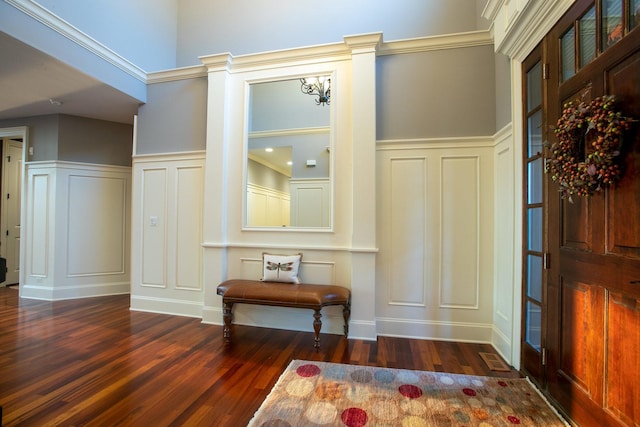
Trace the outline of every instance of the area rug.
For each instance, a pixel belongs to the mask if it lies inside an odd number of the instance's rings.
[[[434,426],[478,426],[485,427],[508,426],[568,426],[540,395],[527,379],[498,378],[449,374],[434,372],[405,370],[294,360],[284,372],[248,425],[252,427],[329,426],[361,427],[366,426],[396,426],[411,427]]]

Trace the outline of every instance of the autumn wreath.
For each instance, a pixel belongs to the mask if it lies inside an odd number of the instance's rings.
[[[615,96],[603,96],[589,102],[581,101],[574,101],[566,104],[554,130],[558,140],[549,146],[550,158],[546,165],[546,172],[550,174],[553,181],[559,183],[561,198],[572,200],[572,195],[589,196],[620,179],[622,171],[616,160],[621,153],[623,133],[630,128],[632,120],[615,110]],[[590,147],[584,146],[590,143]]]

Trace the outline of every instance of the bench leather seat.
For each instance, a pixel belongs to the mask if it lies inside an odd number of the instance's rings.
[[[350,290],[340,286],[330,285],[296,284],[233,279],[223,282],[217,287],[217,293],[228,300],[235,299],[239,302],[294,307],[312,308],[316,306],[322,306],[342,304],[350,300]]]
[[[231,327],[233,315],[232,310],[234,304],[238,303],[299,308],[314,309],[314,320],[313,325],[315,333],[315,347],[319,348],[319,335],[321,327],[321,309],[326,306],[343,305],[344,329],[344,336],[348,336],[348,321],[350,316],[351,294],[350,290],[345,287],[334,285],[297,284],[274,282],[264,282],[255,280],[233,279],[221,283],[217,288],[217,294],[223,297],[223,316],[224,324],[223,335],[226,342],[231,343]]]

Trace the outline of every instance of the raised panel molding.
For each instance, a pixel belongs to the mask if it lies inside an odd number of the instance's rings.
[[[204,176],[203,166],[190,166],[188,167],[177,167],[176,172],[175,196],[176,202],[175,207],[176,211],[175,258],[175,283],[177,289],[197,291],[202,290],[202,249],[200,245],[202,237],[203,192],[198,190],[202,188]]]
[[[49,235],[50,225],[50,176],[47,174],[33,174],[30,178],[30,190],[28,208],[28,217],[30,220],[30,234],[28,255],[29,259],[28,265],[29,265],[28,275],[33,276],[45,277],[49,275],[48,262],[50,247],[50,239]]]
[[[426,274],[428,251],[427,233],[428,215],[426,204],[428,197],[427,191],[428,159],[424,156],[417,157],[390,158],[390,224],[388,232],[390,245],[389,252],[389,263],[387,283],[389,283],[388,294],[388,303],[392,305],[407,305],[424,307],[426,303],[425,287],[427,282]]]
[[[606,324],[607,331],[606,354],[606,405],[611,414],[627,425],[640,425],[640,409],[637,404],[640,400],[640,390],[638,386],[640,382],[640,371],[636,369],[629,369],[629,366],[637,366],[640,355],[640,326],[640,299],[632,298],[615,293],[610,293],[608,300],[608,306]],[[629,402],[637,402],[634,409]],[[636,333],[627,333],[634,330]]]
[[[204,250],[202,246],[204,219],[204,152],[190,152],[170,154],[142,156],[134,157],[133,191],[137,196],[133,199],[132,262],[131,309],[195,317],[203,317]]]
[[[167,168],[143,168],[142,173],[142,216],[139,220],[142,232],[141,245],[142,274],[141,281],[141,286],[158,287],[167,287],[166,278],[167,225],[166,221],[167,213]]]
[[[560,366],[559,373],[576,386],[581,388],[587,393],[591,393],[589,381],[589,368],[586,355],[589,348],[596,343],[587,342],[588,330],[591,318],[591,308],[594,303],[592,300],[591,289],[587,284],[575,283],[563,279],[561,317],[564,323],[573,327],[561,329],[561,342],[571,344],[560,348]]]
[[[327,227],[331,226],[331,184],[329,179],[290,179],[290,204],[291,225],[301,227]]]
[[[68,243],[67,276],[72,277],[119,274],[125,274],[125,259],[127,252],[126,224],[128,214],[127,190],[128,184],[127,179],[100,176],[70,175],[68,181],[68,206],[67,227]]]
[[[21,284],[21,297],[51,300],[78,298],[105,295],[128,293],[130,288],[130,266],[129,259],[130,237],[130,197],[129,193],[131,169],[126,167],[55,161],[51,162],[32,162],[26,164],[27,184],[25,194],[26,201],[25,254],[26,273]]]
[[[494,271],[493,304],[493,330],[491,342],[504,359],[513,366],[517,366],[519,362],[519,339],[520,327],[519,323],[520,309],[518,286],[513,284],[519,283],[518,273],[514,267],[516,258],[515,249],[517,245],[515,241],[515,178],[513,129],[510,123],[495,134],[496,144],[494,154],[494,183],[493,187],[494,199],[494,253],[493,267]]]
[[[441,172],[440,251],[441,255],[440,266],[440,307],[477,309],[479,305],[479,232],[480,221],[479,198],[479,158],[475,156],[442,156],[441,161]]]
[[[305,260],[304,255],[300,266],[299,274],[301,281],[305,283],[322,284],[337,284],[336,277],[336,263],[332,261]],[[262,258],[241,257],[239,260],[239,269],[238,273],[233,274],[233,277],[251,280],[260,280],[262,277]]]
[[[378,335],[403,336],[415,338],[489,342],[500,341],[504,353],[511,353],[512,340],[509,328],[496,329],[493,309],[494,263],[494,167],[496,148],[493,137],[379,141],[377,153],[378,220],[377,229],[380,251],[376,261],[376,326]]]

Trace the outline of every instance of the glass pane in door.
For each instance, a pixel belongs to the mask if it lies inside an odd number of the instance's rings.
[[[601,36],[602,44],[602,52],[623,38],[624,32],[623,17],[622,13],[623,9],[622,4],[623,0],[602,0],[602,32]]]
[[[537,63],[528,71],[527,88],[527,110],[530,111],[534,109],[542,103],[542,98],[541,100],[542,92],[542,67],[541,63]]]
[[[575,31],[572,26],[561,38],[561,58],[562,76],[562,80],[565,81],[572,77],[575,73]]]
[[[543,220],[542,216],[543,212],[541,207],[536,208],[532,208],[528,209],[528,232],[527,237],[528,243],[527,248],[531,251],[542,252],[542,235],[543,227],[542,220]]]
[[[529,204],[533,204],[542,203],[543,199],[543,191],[542,187],[543,179],[543,159],[540,157],[528,163],[528,193],[527,198]]]
[[[540,352],[541,348],[542,315],[541,306],[530,301],[528,301],[526,305],[526,317],[527,321],[526,328],[526,342]]]
[[[630,0],[630,29],[632,29],[636,27],[640,22],[640,0]]]
[[[542,302],[542,257],[537,255],[528,255],[527,260],[527,267],[528,273],[527,278],[528,282],[527,291],[527,296],[534,299],[538,302]]]
[[[579,40],[580,48],[579,52],[580,62],[580,68],[584,67],[594,59],[596,55],[596,16],[595,5],[579,20]]]
[[[527,122],[528,130],[528,157],[534,156],[541,153],[543,148],[542,133],[542,110],[538,110],[528,118],[528,124]]]
[[[543,124],[543,77],[540,71],[540,62],[536,62],[535,66],[530,68],[526,75],[526,115],[525,130],[524,177],[526,185],[524,199],[524,247],[523,262],[525,271],[523,277],[523,328],[524,332],[523,341],[526,346],[529,359],[524,364],[535,372],[541,364],[541,347],[543,326],[544,252],[544,184],[545,180],[544,169],[543,143],[545,134]],[[571,29],[563,39],[563,63],[570,65],[562,72],[566,79],[575,73],[575,61],[574,33]]]

